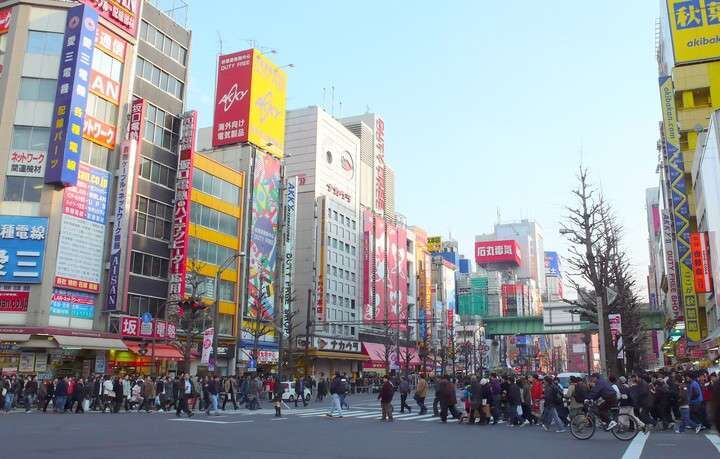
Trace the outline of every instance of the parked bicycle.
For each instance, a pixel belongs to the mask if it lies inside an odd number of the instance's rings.
[[[572,434],[576,439],[583,440],[590,439],[594,434],[598,425],[605,431],[608,426],[599,418],[597,405],[590,401],[586,401],[584,406],[583,413],[577,414],[571,421],[570,425]],[[634,418],[627,414],[618,414],[618,408],[614,408],[610,410],[611,426],[614,421],[615,425],[610,430],[613,436],[619,440],[626,441],[632,440],[641,430]]]

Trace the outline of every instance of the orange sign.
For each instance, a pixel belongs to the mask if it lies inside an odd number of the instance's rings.
[[[127,42],[101,25],[98,29],[96,34],[95,45],[99,48],[124,63]]]
[[[113,126],[96,119],[89,115],[85,115],[83,130],[83,137],[96,143],[111,149],[114,148],[116,141],[116,132]]]
[[[710,269],[710,263],[709,246],[706,232],[695,232],[690,235],[691,254],[694,278],[695,289],[697,293],[709,293],[713,291],[712,281],[712,277]]]
[[[119,105],[120,95],[120,84],[94,70],[91,69],[89,89],[91,92],[116,105]]]

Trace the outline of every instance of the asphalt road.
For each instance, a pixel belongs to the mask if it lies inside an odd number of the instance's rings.
[[[366,459],[394,458],[433,459],[441,457],[468,458],[489,454],[495,457],[521,457],[537,459],[598,458],[649,459],[687,457],[707,458],[720,457],[720,439],[717,435],[658,433],[638,437],[632,442],[620,442],[607,433],[599,432],[589,441],[577,441],[567,433],[545,432],[537,427],[471,426],[454,423],[442,424],[435,418],[419,416],[415,413],[403,416],[396,410],[397,420],[392,423],[379,422],[379,406],[371,397],[356,397],[351,398],[351,408],[343,419],[329,418],[323,414],[327,403],[312,404],[306,408],[284,410],[283,419],[275,419],[267,401],[260,411],[229,411],[213,417],[198,412],[193,418],[176,418],[174,414],[155,414],[136,413],[67,415],[17,412],[0,416],[0,457],[40,458],[46,457],[79,459],[92,458],[104,459],[133,457],[212,458],[241,457],[257,459],[320,458]]]

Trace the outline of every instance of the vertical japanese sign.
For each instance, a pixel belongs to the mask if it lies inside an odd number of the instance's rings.
[[[108,193],[110,189],[110,175],[107,171],[81,162],[76,185],[65,189],[63,194],[61,222],[54,283],[57,288],[99,293],[103,267],[103,254],[105,243],[105,231]]]
[[[380,216],[384,215],[385,203],[385,167],[384,144],[384,122],[382,118],[377,117],[375,123],[375,127],[374,131],[375,135],[374,162],[374,178],[375,184],[374,209]]]
[[[316,320],[321,321],[326,320],[325,282],[326,280],[325,266],[326,262],[326,247],[325,243],[326,239],[326,226],[329,219],[326,214],[326,202],[324,197],[319,197],[317,201],[316,222],[316,229],[318,241],[316,245],[318,265],[318,272],[316,282]]]
[[[214,334],[214,328],[210,327],[203,332],[202,350],[200,363],[203,365],[208,365],[210,362],[210,358],[212,349],[212,345]],[[215,356],[212,357],[215,358]]]
[[[375,318],[374,284],[375,280],[374,259],[373,254],[374,236],[373,223],[374,219],[371,209],[363,209],[362,213],[363,235],[363,318],[365,323],[371,323]]]
[[[181,114],[181,130],[179,142],[179,159],[177,171],[170,250],[168,301],[174,308],[185,295],[189,234],[189,218],[191,202],[191,197],[197,117],[197,111],[191,111]]]
[[[79,5],[68,10],[66,28],[60,62],[55,102],[52,114],[47,164],[45,174],[45,183],[63,186],[74,186],[77,182],[79,166],[90,70],[98,18],[97,12],[92,8],[83,5]]]
[[[219,56],[218,63],[216,89],[216,96],[213,121],[212,144],[215,147],[248,141],[248,128],[250,112],[250,91],[252,76],[253,50],[249,49],[240,52]]]
[[[292,311],[293,297],[295,294],[294,283],[295,261],[295,248],[297,216],[297,199],[298,177],[292,177],[286,181],[284,205],[284,254],[283,273],[284,277],[283,298],[284,322],[283,331],[287,337],[289,315]]]
[[[616,350],[622,349],[623,345],[622,336],[622,320],[620,314],[608,314],[608,320],[611,337]],[[624,349],[617,353],[617,358],[624,359]]]
[[[282,287],[277,285],[275,277],[275,266],[278,256],[277,252],[280,190],[280,161],[270,155],[257,150],[256,155],[253,182],[253,195],[251,209],[251,220],[249,254],[248,303],[249,307],[248,312],[252,317],[258,310],[263,318],[272,318],[274,314],[274,289]]]
[[[128,247],[129,225],[131,210],[130,206],[134,187],[134,178],[136,174],[136,164],[141,143],[145,103],[144,99],[135,97],[132,102],[130,113],[130,121],[127,138],[122,142],[121,147],[117,176],[118,181],[115,208],[109,264],[108,281],[105,310],[111,311],[123,308],[118,303],[118,297],[122,275],[121,267],[123,246]],[[126,248],[126,259],[129,251]]]
[[[104,18],[126,32],[134,37],[137,35],[137,23],[140,12],[141,0],[79,0],[92,7]]]
[[[394,324],[398,319],[398,310],[399,306],[398,299],[398,252],[397,227],[394,223],[387,222],[385,226],[386,230],[385,241],[386,239],[386,277],[387,287],[386,304],[387,314],[384,318]]]
[[[708,238],[707,233],[703,232],[693,232],[690,239],[691,245],[691,252],[694,276],[694,280],[695,290],[699,293],[709,293],[713,291],[712,278],[710,267],[710,258]]]
[[[41,283],[45,245],[48,227],[48,219],[44,217],[33,217],[0,215],[0,283]]]
[[[690,249],[689,206],[687,196],[683,155],[680,150],[680,140],[678,128],[672,77],[664,75],[659,77],[659,84],[663,117],[663,133],[665,161],[669,179],[673,221],[676,238],[676,242],[681,291],[684,305],[684,316],[686,328],[686,335],[690,341],[699,341],[703,338],[700,324],[699,309],[695,290]]]
[[[408,285],[407,254],[407,228],[400,224],[397,229],[397,256],[398,310],[398,318],[400,322],[400,330],[404,332],[407,328],[408,310]]]
[[[680,296],[678,287],[677,268],[675,252],[673,241],[674,239],[674,232],[671,218],[668,211],[663,208],[662,215],[662,230],[664,254],[667,270],[666,274],[668,286],[667,294],[669,299],[673,319],[677,320],[681,320],[683,316],[683,312],[680,303]]]
[[[386,290],[388,286],[387,283],[387,270],[386,257],[387,253],[386,240],[385,221],[383,217],[378,215],[374,215],[374,270],[375,274],[374,285],[374,309],[375,315],[374,319],[381,322],[388,319],[387,300]]]

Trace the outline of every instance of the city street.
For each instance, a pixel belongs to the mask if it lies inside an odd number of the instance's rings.
[[[37,457],[49,455],[59,458],[171,457],[178,458],[215,458],[235,456],[257,458],[385,458],[389,457],[430,458],[444,457],[467,458],[488,454],[498,457],[567,458],[636,458],[651,459],[676,457],[680,447],[686,457],[707,458],[720,456],[720,439],[717,435],[654,433],[627,443],[618,441],[608,434],[599,432],[589,441],[577,441],[567,433],[545,432],[538,427],[470,426],[450,422],[444,426],[435,418],[400,414],[394,423],[379,423],[379,407],[369,396],[356,399],[343,419],[328,418],[323,414],[327,404],[314,403],[306,408],[285,410],[281,419],[274,418],[268,402],[258,411],[229,411],[213,417],[197,412],[193,418],[178,418],[172,413],[159,414],[131,413],[110,414],[60,415],[15,412],[0,418],[0,444],[5,457]]]

